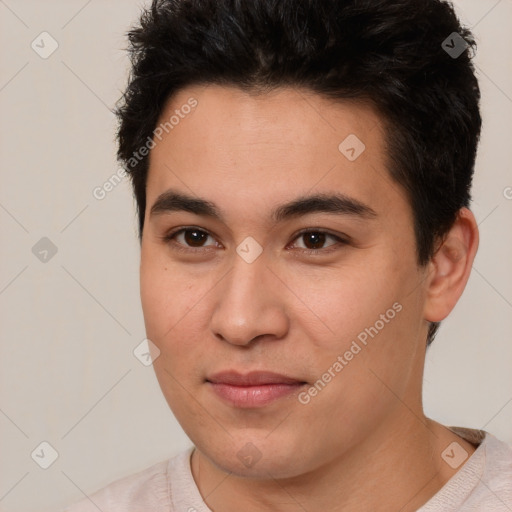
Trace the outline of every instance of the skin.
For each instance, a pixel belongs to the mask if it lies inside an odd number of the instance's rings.
[[[454,307],[467,282],[478,244],[478,232],[473,214],[465,208],[431,261],[424,268],[417,265],[412,209],[404,191],[387,173],[383,121],[369,104],[330,101],[305,90],[284,88],[258,95],[223,86],[187,86],[168,101],[159,121],[165,121],[192,96],[199,104],[151,149],[140,270],[141,297],[147,336],[161,352],[154,362],[155,373],[169,406],[196,448],[191,459],[192,474],[207,505],[212,511],[360,511],[416,510],[438,491],[455,472],[440,455],[455,440],[470,456],[475,447],[423,414],[421,392],[428,322],[443,320]],[[256,369],[278,372],[308,383],[307,390],[346,352],[361,331],[375,324],[397,302],[402,308],[307,405],[300,402],[296,393],[257,409],[239,409],[215,396],[205,379],[213,373],[234,368],[243,374]],[[374,209],[375,217],[315,212],[276,222],[269,217],[273,208],[310,193],[342,193]],[[223,221],[185,211],[149,213],[158,196],[170,189],[215,203],[222,214]],[[349,161],[337,147],[350,134],[355,134],[367,147],[355,161]],[[250,235],[264,251],[250,264],[235,249]],[[298,231],[326,230],[347,240],[344,244],[328,235],[316,245]],[[250,442],[261,458],[248,468],[237,455]],[[165,236],[173,230],[190,226],[206,233],[203,238],[182,234],[165,241]],[[303,252],[317,247],[317,255]]]

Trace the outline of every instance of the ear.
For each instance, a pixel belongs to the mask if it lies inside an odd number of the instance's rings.
[[[456,221],[445,237],[429,263],[424,312],[424,320],[431,322],[439,322],[448,316],[459,299],[467,283],[478,247],[479,239],[478,227],[473,213],[468,208],[461,208],[458,213]]]

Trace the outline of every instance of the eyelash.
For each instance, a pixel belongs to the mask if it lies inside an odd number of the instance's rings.
[[[295,234],[295,236],[292,241],[296,240],[303,235],[311,233],[318,234],[324,234],[334,239],[338,242],[329,246],[325,249],[303,249],[299,248],[298,250],[307,255],[314,255],[329,254],[339,249],[339,245],[346,245],[350,242],[344,238],[325,230],[307,228]],[[180,252],[195,253],[202,253],[211,251],[211,247],[197,247],[195,248],[184,246],[180,243],[175,241],[174,238],[178,235],[187,231],[197,231],[205,234],[209,236],[213,236],[207,231],[193,226],[189,226],[184,228],[180,228],[169,233],[161,237],[164,242],[173,245],[173,249]]]

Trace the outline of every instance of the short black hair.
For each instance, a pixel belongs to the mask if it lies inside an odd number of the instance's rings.
[[[418,264],[425,265],[435,252],[437,244],[453,224],[461,207],[469,207],[471,185],[481,125],[479,105],[480,91],[471,60],[476,44],[470,30],[461,25],[450,2],[439,0],[153,0],[152,4],[142,11],[139,24],[128,31],[131,69],[127,87],[115,110],[119,120],[117,157],[131,177],[138,212],[140,241],[144,224],[149,156],[140,157],[138,150],[150,140],[164,106],[172,94],[189,85],[212,84],[235,86],[249,92],[264,92],[283,86],[304,88],[327,98],[364,100],[377,109],[385,127],[388,171],[393,180],[405,189],[413,210]],[[432,342],[439,324],[431,323],[427,343]]]

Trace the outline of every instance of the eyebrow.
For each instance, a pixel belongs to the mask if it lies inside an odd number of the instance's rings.
[[[271,211],[270,217],[275,223],[313,213],[327,213],[341,215],[354,216],[365,219],[377,218],[377,213],[369,206],[354,198],[338,193],[330,194],[321,193],[307,196],[302,196],[287,203],[278,206]],[[150,217],[174,211],[185,211],[197,215],[210,217],[224,222],[223,215],[215,203],[201,198],[195,197],[173,190],[168,190],[157,197],[150,211]]]

